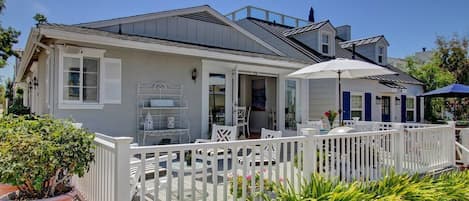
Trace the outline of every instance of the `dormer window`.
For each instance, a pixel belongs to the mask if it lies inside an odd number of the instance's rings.
[[[381,64],[385,62],[383,62],[384,58],[384,47],[380,46],[379,48],[378,46],[378,63],[382,63]]]
[[[321,38],[321,50],[323,54],[329,55],[330,53],[330,38],[329,34],[325,33],[322,33]]]

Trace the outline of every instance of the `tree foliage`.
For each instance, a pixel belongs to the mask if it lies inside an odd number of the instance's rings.
[[[440,60],[439,64],[441,68],[445,69],[453,73],[458,83],[465,84],[469,84],[469,65],[468,54],[469,40],[465,37],[460,38],[456,34],[450,39],[441,36],[437,38],[436,42],[437,46],[436,57]]]
[[[6,28],[3,28],[0,23],[0,68],[4,67],[7,63],[7,59],[11,56],[16,56],[16,52],[13,49],[13,45],[17,43],[18,43],[18,38],[20,34],[20,32],[10,27]],[[5,4],[4,0],[0,0],[0,14],[5,8]]]
[[[45,15],[38,13],[36,13],[34,17],[33,15],[33,19],[36,21],[36,25],[47,23],[47,17]]]

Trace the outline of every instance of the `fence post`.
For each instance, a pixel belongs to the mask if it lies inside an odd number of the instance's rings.
[[[450,136],[448,140],[450,141],[449,144],[449,153],[448,153],[450,158],[449,158],[452,165],[455,166],[456,166],[456,145],[455,147],[456,139],[456,122],[454,121],[449,121],[447,122],[450,127],[449,134]],[[464,155],[463,153],[461,157],[463,158]]]
[[[395,159],[394,157],[395,163],[395,169],[396,173],[402,173],[403,171],[403,167],[405,151],[405,132],[404,125],[401,123],[395,123],[391,125],[393,125],[393,129],[398,131],[397,135],[395,135],[393,145],[394,143],[394,153]]]
[[[303,152],[303,156],[302,160],[303,164],[303,174],[306,180],[306,181],[310,181],[311,177],[311,176],[317,168],[316,160],[317,156],[316,157],[317,151],[317,145],[314,136],[319,134],[319,130],[318,129],[310,128],[305,128],[301,130],[302,134],[306,137],[304,144]]]
[[[115,198],[116,201],[127,201],[131,199],[130,190],[130,144],[134,139],[130,137],[119,137],[115,139],[115,169]]]

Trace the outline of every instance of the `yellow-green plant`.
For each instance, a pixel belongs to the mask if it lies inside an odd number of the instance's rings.
[[[73,175],[83,176],[89,169],[89,164],[94,160],[93,147],[94,135],[86,130],[74,127],[71,122],[67,121],[54,119],[49,117],[21,116],[19,117],[7,116],[0,118],[0,183],[7,183],[18,187],[20,192],[16,199],[26,199],[24,200],[52,197],[71,191],[70,180]]]

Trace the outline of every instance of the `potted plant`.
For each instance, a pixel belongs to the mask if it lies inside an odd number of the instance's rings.
[[[77,191],[71,184],[71,180],[74,175],[83,176],[89,169],[89,165],[94,159],[93,148],[94,134],[82,129],[77,128],[69,121],[55,119],[48,117],[22,116],[18,117],[10,116],[0,117],[0,183],[7,184],[14,186],[19,190],[0,197],[0,200],[63,200],[74,200],[78,195]]]
[[[336,117],[337,117],[338,113],[334,111],[330,110],[329,110],[324,113],[324,114],[328,120],[330,125],[330,129],[334,128],[333,127],[334,122]]]

